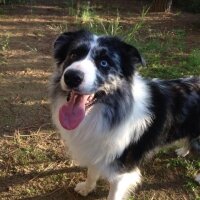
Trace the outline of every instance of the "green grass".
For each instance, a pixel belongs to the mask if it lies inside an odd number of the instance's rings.
[[[173,168],[180,168],[185,170],[185,184],[184,184],[186,189],[190,192],[194,194],[195,199],[196,199],[200,198],[200,193],[197,192],[199,187],[199,184],[193,180],[195,179],[191,178],[194,177],[194,173],[195,175],[198,171],[200,167],[200,161],[196,160],[191,160],[183,158],[174,158],[169,160],[169,165]]]
[[[81,24],[78,24],[78,28],[80,26],[83,28],[87,29],[92,32],[96,34],[103,34],[107,35],[116,36],[123,38],[125,41],[130,43],[135,41],[137,36],[144,25],[145,19],[144,19],[148,12],[148,11],[149,10],[144,8],[141,14],[140,21],[136,23],[132,26],[126,27],[121,23],[120,14],[118,9],[116,13],[116,17],[108,21],[103,18],[99,17],[99,16],[94,14],[95,12],[92,8],[88,8],[85,10],[86,14],[82,13],[84,14],[80,17]]]
[[[171,170],[174,171],[181,171],[184,181],[184,186],[187,191],[188,189],[188,192],[193,193],[193,195],[195,199],[196,200],[200,198],[200,194],[198,191],[199,185],[198,183],[194,181],[193,176],[194,178],[194,174],[198,173],[198,171],[200,168],[200,160],[196,159],[191,156],[190,157],[189,159],[187,156],[187,159],[182,157],[177,157],[171,156],[172,152],[174,152],[176,147],[177,146],[173,146],[169,148],[166,148],[160,151],[157,156],[158,158],[163,160],[164,165],[166,165],[166,168]]]
[[[0,39],[0,52],[4,52],[8,50],[9,48],[10,38],[9,33],[8,35],[1,38]]]
[[[10,43],[10,36],[8,33],[7,35],[1,38],[0,39],[0,64],[7,64],[6,54],[9,49]]]
[[[82,6],[79,11],[74,12],[77,21],[77,30],[81,27],[91,31],[96,34],[103,34],[108,35],[117,36],[121,38],[127,42],[135,46],[139,49],[146,61],[148,67],[140,70],[143,75],[149,77],[155,77],[171,79],[172,78],[185,77],[193,75],[200,75],[199,65],[200,53],[199,49],[193,50],[190,54],[186,53],[186,43],[185,45],[186,31],[183,29],[176,29],[169,31],[155,31],[149,28],[148,24],[145,23],[145,18],[148,13],[148,9],[144,8],[141,14],[138,22],[133,25],[127,26],[121,22],[120,14],[118,10],[116,13],[116,17],[108,21],[95,13],[97,13],[92,6],[88,3]],[[54,29],[58,29],[60,33],[63,30],[67,31],[67,26],[59,25],[59,27],[54,27]]]
[[[187,61],[189,66],[193,68],[197,68],[196,69],[199,73],[200,69],[200,48],[198,49],[194,49],[189,55]]]

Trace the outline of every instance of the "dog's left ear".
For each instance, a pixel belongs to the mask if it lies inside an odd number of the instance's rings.
[[[139,65],[146,66],[146,64],[144,60],[137,49],[133,46],[123,42],[122,52],[123,52],[122,60],[123,70],[124,75],[128,78],[132,78],[135,71],[135,68]]]
[[[134,46],[127,44],[126,45],[126,50],[128,54],[130,59],[131,59],[131,62],[134,67],[138,65],[146,66],[146,63],[144,59],[139,52]]]

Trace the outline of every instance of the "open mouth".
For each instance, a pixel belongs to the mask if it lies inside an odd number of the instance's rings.
[[[80,99],[83,100],[85,105],[86,110],[92,106],[96,101],[98,99],[96,99],[94,94],[86,95],[80,94],[76,92],[72,91],[71,91],[67,97],[67,102],[76,101],[76,99],[82,98]]]
[[[60,110],[59,111],[59,120],[63,128],[67,129],[68,130],[72,130],[78,127],[79,125],[83,120],[88,109],[97,102],[97,97],[98,99],[99,94],[93,94],[89,95],[77,93],[73,91],[71,91],[69,95],[65,104],[61,106]]]

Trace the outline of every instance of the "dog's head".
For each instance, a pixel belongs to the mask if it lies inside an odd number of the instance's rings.
[[[121,82],[131,82],[135,71],[135,65],[144,63],[137,49],[115,37],[103,36],[97,36],[84,30],[74,32],[67,32],[60,35],[56,40],[54,44],[54,57],[56,61],[58,70],[61,73],[59,83],[62,91],[66,91],[68,102],[61,110],[60,115],[68,113],[71,115],[71,121],[64,125],[65,128],[72,129],[77,126],[83,118],[85,107],[88,107],[94,104],[102,96],[107,94],[111,91],[116,89]],[[75,116],[76,120],[72,119],[72,112]],[[62,115],[60,118],[64,118]]]

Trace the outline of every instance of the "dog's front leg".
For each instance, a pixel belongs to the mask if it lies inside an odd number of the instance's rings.
[[[141,179],[141,175],[139,170],[138,168],[133,171],[129,173],[126,173],[118,175],[114,180],[110,181],[110,189],[108,197],[108,200],[122,200],[126,199],[131,191],[140,183]]]
[[[99,179],[99,172],[95,169],[92,167],[90,167],[89,169],[88,167],[87,178],[85,182],[81,182],[76,185],[75,190],[78,193],[83,196],[86,196],[95,189],[97,180]]]

